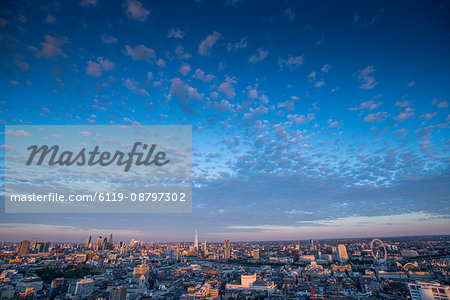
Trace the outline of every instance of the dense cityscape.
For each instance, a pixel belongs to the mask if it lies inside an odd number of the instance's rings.
[[[0,299],[218,299],[450,299],[450,236],[438,236],[354,239],[264,242],[200,242],[199,233],[195,231],[193,242],[169,243],[158,243],[133,240],[128,243],[114,240],[113,233],[106,237],[88,236],[84,243],[57,243],[41,241],[37,237],[17,243],[2,242],[0,249],[1,274],[0,279]]]

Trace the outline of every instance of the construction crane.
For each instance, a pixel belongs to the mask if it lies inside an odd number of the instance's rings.
[[[304,275],[304,279],[305,277],[306,281],[311,293],[311,299],[313,300],[315,299],[315,295],[314,288],[312,288],[306,275],[305,273]]]

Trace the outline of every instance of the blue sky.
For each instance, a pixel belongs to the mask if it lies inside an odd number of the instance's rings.
[[[0,121],[5,124],[159,124],[188,124],[193,126],[193,213],[188,215],[82,215],[0,214],[0,229],[6,240],[14,240],[37,235],[50,240],[80,240],[89,232],[106,234],[113,230],[121,239],[188,240],[197,227],[202,240],[261,240],[449,233],[449,174],[450,30],[448,1],[247,1],[118,1],[84,0],[79,1],[11,1],[4,3],[0,17]]]

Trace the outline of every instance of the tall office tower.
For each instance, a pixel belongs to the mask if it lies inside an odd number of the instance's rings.
[[[101,249],[102,238],[100,235],[97,240],[97,249]]]
[[[31,249],[34,250],[36,247],[37,241],[38,243],[38,237],[37,239],[36,237],[32,239],[31,245]]]
[[[194,247],[194,251],[197,252],[199,250],[198,245],[198,234],[197,229],[195,233]]]
[[[30,246],[30,242],[27,240],[23,240],[25,241],[21,241],[18,248],[18,254],[22,256],[27,254],[28,251]]]
[[[344,262],[348,260],[348,256],[346,248],[346,246],[342,244],[339,244],[337,248],[337,257],[340,262]]]
[[[94,281],[91,279],[80,279],[76,284],[75,291],[75,295],[85,297],[94,291],[95,289],[94,285]]]
[[[101,248],[103,250],[107,249],[108,243],[108,241],[106,237],[103,239],[103,240]]]
[[[311,251],[315,250],[315,245],[314,240],[311,239],[310,242],[310,249]]]
[[[408,283],[408,287],[412,300],[445,299],[450,299],[450,287],[448,286],[442,285],[438,283],[430,283],[418,281],[414,283]]]
[[[260,250],[258,249],[254,249],[256,250],[252,250],[251,254],[254,259],[260,259]]]
[[[50,246],[50,242],[38,242],[36,245],[36,250],[40,253],[44,253],[49,251]]]
[[[89,245],[91,242],[91,236],[90,234],[86,240],[85,247],[89,247]]]
[[[112,233],[110,234],[109,245],[110,247],[108,248],[113,249],[114,244],[113,243],[113,234]]]
[[[127,288],[126,286],[123,286],[119,287],[115,287],[111,289],[109,299],[112,300],[126,300]]]
[[[207,244],[205,240],[204,243],[202,245],[202,249],[205,253],[207,249]]]
[[[231,258],[231,245],[229,240],[225,240],[224,251],[224,258],[227,260]]]

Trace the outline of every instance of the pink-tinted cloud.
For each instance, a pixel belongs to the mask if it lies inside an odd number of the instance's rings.
[[[363,102],[357,107],[349,108],[349,110],[355,111],[367,109],[372,110],[376,109],[381,106],[383,102],[380,102],[376,103],[375,101],[371,100]]]
[[[203,55],[210,55],[210,52],[213,46],[221,39],[222,39],[222,35],[218,32],[213,32],[212,34],[208,36],[199,44],[198,49],[198,54]]]
[[[215,77],[215,76],[211,74],[206,74],[203,70],[199,69],[196,69],[195,72],[195,78],[204,82],[208,82],[212,81]]]
[[[115,63],[114,63],[108,59],[103,59],[103,57],[98,57],[97,60],[100,64],[102,68],[104,71],[108,71],[112,70],[116,67]]]
[[[427,113],[423,115],[420,116],[421,119],[425,119],[424,120],[421,124],[421,126],[422,126],[427,122],[433,118],[437,115],[437,112],[433,112],[435,113]]]
[[[185,35],[185,34],[181,29],[177,28],[173,28],[168,32],[168,36],[166,37],[170,38],[183,39]]]
[[[154,50],[146,47],[147,46],[142,45],[138,45],[134,47],[134,48],[128,45],[125,46],[126,51],[126,55],[130,56],[133,60],[142,60],[150,62],[155,60],[156,59],[156,55]]]
[[[40,43],[41,47],[42,47],[41,51],[38,52],[36,56],[39,58],[42,57],[46,59],[54,59],[59,56],[63,57],[67,57],[67,54],[63,52],[62,48],[66,43],[67,45],[68,41],[67,37],[63,36],[59,37],[54,37],[50,35],[46,35],[44,38],[45,41]]]
[[[357,78],[361,83],[360,88],[365,90],[372,89],[377,85],[377,83],[374,77],[370,75],[374,72],[374,68],[373,66],[369,66],[359,71],[355,74]]]
[[[387,112],[380,112],[376,113],[370,114],[365,117],[363,121],[365,122],[372,123],[380,122],[384,121],[387,116]]]
[[[269,52],[263,48],[258,48],[255,54],[254,54],[249,58],[249,62],[254,63],[256,63],[262,60],[268,56]]]
[[[297,125],[302,124],[306,124],[315,119],[315,117],[314,113],[309,113],[305,115],[299,115],[297,114],[293,115],[289,115],[287,116],[289,120],[294,121]]]
[[[294,56],[290,56],[286,58],[279,57],[277,62],[281,70],[282,69],[285,67],[290,68],[295,68],[303,64],[304,60],[303,56],[299,56],[293,57]]]
[[[436,99],[435,98],[432,102],[432,105],[437,107],[440,108],[446,108],[448,107],[448,103],[447,101],[443,101]]]
[[[18,131],[11,130],[7,130],[6,133],[8,135],[19,137],[27,137],[32,135],[26,131],[22,130],[16,130]]]
[[[330,119],[326,122],[329,124],[329,128],[338,128],[343,124],[337,121],[334,121],[331,119]]]
[[[398,122],[400,122],[404,121],[409,118],[414,116],[414,109],[407,107],[404,112],[400,113],[398,116],[394,117],[394,120]]]
[[[90,61],[88,61],[87,64],[86,70],[86,74],[89,75],[93,76],[98,77],[102,75],[102,69],[100,65],[100,64]]]
[[[226,76],[226,80],[219,85],[218,90],[220,92],[224,93],[228,98],[233,99],[236,95],[235,88],[234,90],[233,83],[234,85],[237,81],[234,79],[228,76]]]
[[[146,20],[149,14],[149,10],[145,9],[141,2],[137,0],[127,0],[127,16],[132,19],[137,20],[142,22]]]

